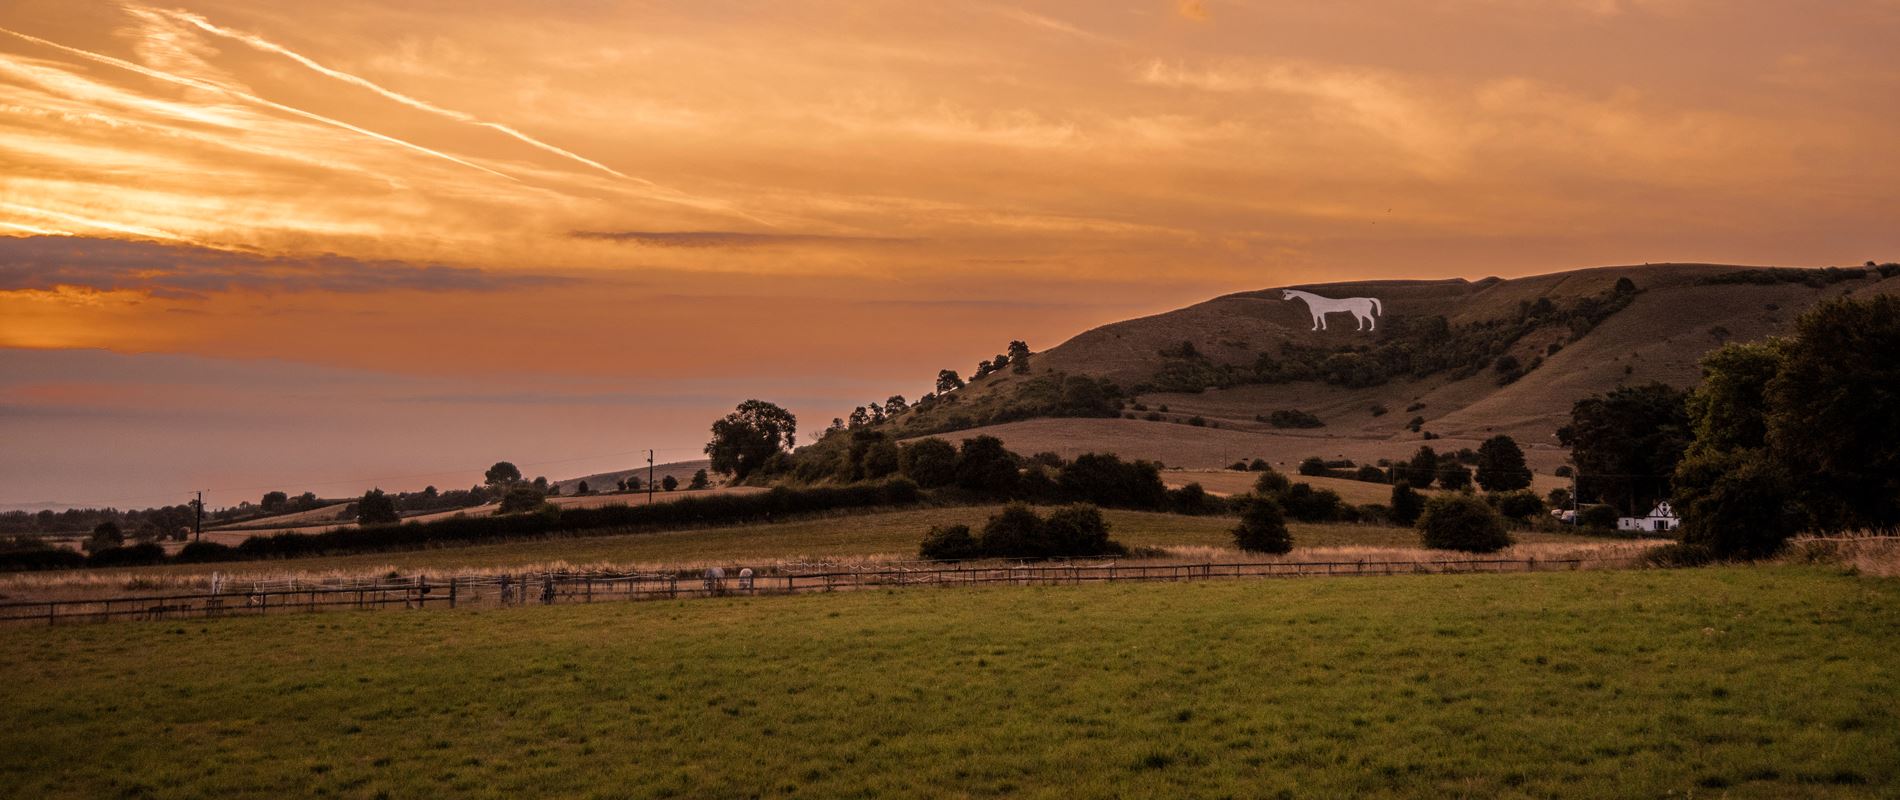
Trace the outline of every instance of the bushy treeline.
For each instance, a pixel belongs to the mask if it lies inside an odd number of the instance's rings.
[[[1816,289],[1850,280],[1860,280],[1875,276],[1883,279],[1900,273],[1900,264],[1891,263],[1878,266],[1869,261],[1865,267],[1851,268],[1828,267],[1822,268],[1754,268],[1722,273],[1702,279],[1699,283],[1710,285],[1735,284],[1768,285],[1799,283]]]
[[[0,513],[0,535],[75,533],[89,532],[108,522],[138,537],[155,539],[176,536],[181,529],[188,529],[193,523],[196,513],[190,503],[176,505],[124,511],[111,508],[68,509],[61,511],[44,510],[37,512],[15,511]],[[213,519],[216,515],[208,515],[207,520]]]
[[[988,558],[1037,559],[1126,555],[1127,548],[1109,538],[1110,527],[1096,506],[1084,503],[1054,509],[1044,518],[1027,504],[1014,502],[992,517],[974,534],[968,525],[935,526],[928,531],[920,547],[920,556],[924,559],[958,561]]]
[[[764,493],[709,495],[650,505],[559,509],[547,504],[530,513],[477,517],[456,517],[434,521],[351,528],[315,533],[284,533],[250,538],[235,547],[207,542],[192,542],[169,560],[181,563],[282,558],[399,550],[562,535],[593,535],[708,525],[759,523],[805,514],[856,508],[914,505],[924,498],[915,483],[901,478],[875,483],[795,489],[781,487]],[[38,550],[0,551],[0,569],[12,570],[162,563],[168,560],[156,544],[96,550],[91,556],[47,554]]]
[[[1615,287],[1598,295],[1582,297],[1561,305],[1548,298],[1522,302],[1512,316],[1464,324],[1453,324],[1445,316],[1413,317],[1394,315],[1382,320],[1373,344],[1326,347],[1283,341],[1277,353],[1260,352],[1252,366],[1216,364],[1187,342],[1163,350],[1164,363],[1151,380],[1135,388],[1136,394],[1152,391],[1191,393],[1246,384],[1314,381],[1355,388],[1378,386],[1395,379],[1418,379],[1446,371],[1459,380],[1496,366],[1500,382],[1508,383],[1542,364],[1541,353],[1524,362],[1509,353],[1522,339],[1535,332],[1556,327],[1573,342],[1628,305],[1639,291],[1628,279],[1620,279]]]

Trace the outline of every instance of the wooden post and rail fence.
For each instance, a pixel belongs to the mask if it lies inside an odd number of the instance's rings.
[[[780,595],[872,588],[1010,585],[1066,585],[1125,582],[1174,582],[1219,579],[1571,571],[1596,566],[1636,566],[1641,556],[1611,558],[1410,560],[1406,561],[1279,561],[1146,564],[1111,561],[1081,561],[961,566],[944,564],[860,566],[808,565],[742,577],[710,577],[699,571],[663,573],[548,572],[413,578],[357,584],[263,584],[209,593],[0,602],[0,623],[44,623],[126,620],[169,620],[343,610],[423,609],[695,598],[737,595]]]

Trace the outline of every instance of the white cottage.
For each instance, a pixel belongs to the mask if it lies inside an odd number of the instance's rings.
[[[1645,517],[1622,517],[1618,519],[1618,530],[1625,531],[1659,532],[1675,530],[1681,523],[1668,501],[1661,501]]]

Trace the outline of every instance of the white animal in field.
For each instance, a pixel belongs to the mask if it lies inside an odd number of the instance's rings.
[[[1347,312],[1354,315],[1358,324],[1357,331],[1376,330],[1375,316],[1383,314],[1379,299],[1370,297],[1330,298],[1299,290],[1285,289],[1282,298],[1288,300],[1304,300],[1313,319],[1313,330],[1326,330],[1325,314],[1339,312]]]

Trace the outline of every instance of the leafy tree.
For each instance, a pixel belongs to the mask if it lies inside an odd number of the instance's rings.
[[[1865,528],[1892,534],[1900,525],[1900,298],[1885,294],[1863,302],[1845,298],[1818,304],[1799,318],[1781,368],[1768,387],[1767,439],[1775,456],[1801,483],[1801,492],[1819,527],[1828,530]]]
[[[1041,558],[1052,554],[1044,548],[1043,521],[1030,506],[1022,503],[1011,503],[985,523],[980,540],[983,552],[991,557],[1010,558]]]
[[[1551,490],[1546,497],[1546,503],[1550,508],[1559,509],[1565,509],[1571,507],[1573,496],[1570,489],[1559,487]]]
[[[1714,452],[1701,452],[1687,457],[1678,465],[1676,509],[1683,519],[1681,537],[1684,543],[1707,547],[1717,558],[1752,559],[1776,555],[1806,521],[1795,498],[1794,481],[1784,468],[1761,448]]]
[[[705,447],[714,471],[731,476],[734,482],[741,481],[756,471],[773,456],[796,446],[796,418],[789,412],[773,403],[752,399],[739,404],[735,411],[712,425],[712,439]]]
[[[671,475],[666,475],[661,480],[660,485],[663,491],[670,492],[675,491],[679,485],[677,478]]]
[[[1006,358],[1012,366],[1015,373],[1027,375],[1030,371],[1030,365],[1029,361],[1030,351],[1026,343],[1020,340],[1014,340],[1009,343]]]
[[[1731,343],[1705,354],[1701,362],[1702,381],[1685,401],[1694,441],[1687,451],[1689,455],[1766,447],[1769,410],[1769,385],[1779,373],[1789,350],[1786,340],[1770,340],[1759,343]]]
[[[1406,482],[1398,482],[1393,485],[1388,516],[1396,524],[1408,526],[1414,524],[1422,511],[1426,500]]]
[[[539,508],[545,501],[544,493],[530,485],[518,485],[509,488],[502,496],[499,507],[499,513],[504,514],[529,511]]]
[[[629,476],[626,481],[626,487],[628,491],[638,491],[642,489],[644,485],[642,479],[637,476]]]
[[[873,425],[882,423],[887,419],[881,403],[873,402],[868,405],[869,421]]]
[[[1495,552],[1511,545],[1512,539],[1499,516],[1488,503],[1470,494],[1455,493],[1436,496],[1429,500],[1417,522],[1423,547],[1481,553]]]
[[[1598,504],[1585,507],[1578,513],[1577,520],[1578,524],[1584,527],[1603,530],[1615,529],[1619,516],[1615,507],[1607,504]]]
[[[1472,474],[1470,470],[1461,464],[1451,461],[1441,463],[1436,476],[1439,487],[1450,490],[1462,490],[1470,487],[1472,483]]]
[[[1333,521],[1339,518],[1342,507],[1342,500],[1336,492],[1326,489],[1315,489],[1307,483],[1295,483],[1279,496],[1279,500],[1287,515],[1293,519],[1305,522],[1318,522]]]
[[[876,480],[898,472],[901,467],[901,454],[897,445],[880,431],[857,431],[852,434],[852,441],[847,457],[850,468],[847,478],[851,480]]]
[[[864,427],[870,424],[871,420],[870,416],[865,407],[859,406],[853,410],[849,416],[847,425],[848,429],[855,429]]]
[[[1476,481],[1481,487],[1490,492],[1509,491],[1527,488],[1531,483],[1531,475],[1521,449],[1511,437],[1506,435],[1497,435],[1483,442],[1478,449]]]
[[[1245,501],[1239,523],[1232,531],[1236,546],[1243,551],[1260,553],[1285,554],[1292,550],[1292,540],[1285,522],[1285,514],[1278,501],[1270,497],[1254,497]]]
[[[1057,483],[1064,494],[1071,498],[1100,505],[1140,508],[1158,508],[1166,501],[1166,489],[1160,478],[1158,468],[1153,463],[1144,461],[1124,462],[1114,454],[1084,453],[1064,466],[1058,474]]]
[[[893,395],[885,401],[884,411],[887,416],[893,417],[903,413],[909,410],[910,406],[906,400],[902,395]]]
[[[1254,494],[1263,497],[1278,497],[1286,492],[1291,486],[1291,482],[1286,476],[1267,466],[1260,469],[1260,476],[1256,479],[1253,490]]]
[[[616,480],[616,487],[618,491],[623,492],[629,491],[626,478],[621,478]]]
[[[1330,472],[1324,459],[1317,456],[1312,456],[1302,460],[1297,469],[1299,475],[1306,476],[1328,476]]]
[[[586,495],[590,493],[590,487],[586,480],[580,480],[576,488],[576,495]]]
[[[83,543],[83,549],[89,552],[96,552],[110,548],[119,547],[123,545],[126,539],[119,526],[116,522],[108,520],[100,523],[94,527],[89,537]]]
[[[939,372],[936,383],[936,393],[942,395],[962,388],[966,385],[963,380],[955,370],[945,369]]]
[[[1428,488],[1438,476],[1439,458],[1435,450],[1429,446],[1421,446],[1408,463],[1408,467],[1403,477],[1415,488],[1421,489]]]
[[[1670,477],[1691,439],[1685,393],[1658,382],[1641,386],[1621,387],[1605,395],[1587,397],[1573,404],[1571,424],[1558,431],[1560,442],[1572,448],[1572,458],[1579,474],[1577,487],[1582,500],[1608,502],[1628,513],[1643,511],[1670,494]]]
[[[533,487],[539,491],[546,493],[550,491],[550,483],[545,476],[537,476],[532,482]],[[558,491],[558,487],[554,488]]]
[[[963,441],[956,467],[956,483],[966,490],[1004,494],[1014,489],[1019,479],[1018,469],[1013,456],[1003,445],[1000,439],[992,436],[979,436]]]
[[[1543,501],[1533,492],[1527,489],[1519,489],[1506,492],[1493,493],[1486,497],[1504,517],[1515,519],[1526,520],[1543,513],[1546,509]]]
[[[362,525],[374,525],[396,523],[400,517],[393,498],[380,489],[372,489],[364,494],[357,504],[357,522]]]
[[[956,480],[958,456],[956,448],[944,439],[932,437],[913,442],[901,448],[899,461],[902,474],[925,488],[935,488],[948,485]]]
[[[1110,539],[1110,527],[1097,506],[1079,503],[1053,510],[1043,523],[1042,532],[1045,543],[1041,549],[1051,557],[1075,557],[1116,554],[1125,552],[1124,548]]]
[[[287,493],[282,491],[272,491],[264,494],[261,499],[260,507],[264,512],[275,513],[282,512],[288,504],[289,500]]]
[[[695,472],[688,485],[688,490],[701,490],[709,488],[710,484],[708,475],[706,469],[700,469]]]
[[[522,480],[522,473],[512,462],[500,461],[491,466],[484,474],[485,484],[492,487],[503,487]]]
[[[1636,292],[1637,288],[1633,281],[1627,277],[1619,277],[1613,288],[1614,293],[1620,295],[1632,294]]]

